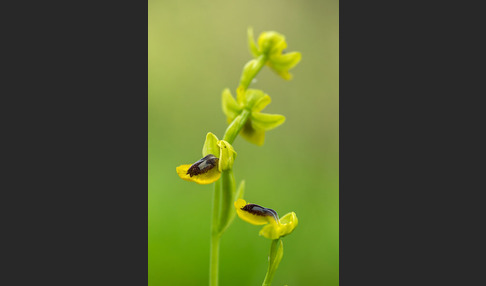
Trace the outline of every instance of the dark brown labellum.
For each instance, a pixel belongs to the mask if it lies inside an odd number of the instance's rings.
[[[215,167],[217,167],[219,160],[218,158],[211,154],[210,154],[194,163],[188,170],[186,174],[190,175],[190,177],[208,172],[210,170]]]
[[[255,204],[248,204],[241,208],[241,209],[255,215],[262,216],[273,216],[276,221],[278,221],[278,216],[277,212],[272,209],[263,207]]]

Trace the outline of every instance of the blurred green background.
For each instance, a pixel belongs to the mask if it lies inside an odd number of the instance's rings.
[[[252,87],[262,89],[273,98],[265,112],[283,114],[287,119],[283,125],[267,133],[265,144],[261,147],[249,143],[238,136],[233,145],[238,154],[234,167],[237,184],[242,178],[246,180],[245,200],[275,209],[281,216],[294,210],[299,218],[299,226],[291,235],[284,238],[284,256],[272,285],[338,285],[339,263],[339,237],[338,196],[339,161],[338,137],[339,7],[337,0],[312,1],[268,0],[226,1],[221,0],[191,1],[148,1],[148,277],[149,285],[207,285],[209,273],[209,238],[213,184],[204,186],[181,180],[176,173],[176,166],[194,162],[202,157],[201,151],[207,132],[212,132],[221,138],[227,126],[221,107],[221,94],[224,88],[230,88],[234,95],[244,65],[251,57],[247,47],[247,27],[252,25],[256,37],[263,31],[274,30],[285,35],[288,43],[287,51],[301,51],[303,60],[290,72],[295,76],[291,81],[283,80],[266,67],[261,71]],[[270,241],[258,235],[260,228],[242,221],[237,217],[222,238],[220,253],[220,286],[261,285],[266,272]]]

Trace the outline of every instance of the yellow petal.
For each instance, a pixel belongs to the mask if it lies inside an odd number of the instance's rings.
[[[301,53],[297,52],[288,53],[274,56],[268,61],[267,65],[274,71],[286,80],[292,80],[292,75],[288,71],[293,68],[300,62],[301,58]]]
[[[292,233],[295,228],[296,228],[298,224],[298,220],[295,213],[293,212],[287,214],[279,220],[280,224],[271,224],[267,225],[260,230],[259,235],[263,236],[266,238],[274,240]]]
[[[251,124],[251,120],[249,120],[245,125],[240,134],[242,137],[251,143],[261,146],[264,144],[265,138],[265,131],[261,130],[257,130],[253,128]]]
[[[291,52],[287,53],[273,56],[270,60],[272,67],[276,69],[277,70],[289,70],[295,67],[300,61],[302,57],[300,52]]]
[[[263,110],[267,105],[271,103],[271,99],[269,95],[265,95],[265,96],[259,99],[255,104],[252,109],[252,112],[259,112]]]
[[[245,104],[246,108],[253,110],[254,106],[262,100],[266,95],[263,91],[256,89],[247,89],[245,95]]]
[[[269,62],[268,64],[271,69],[275,72],[281,77],[286,80],[291,80],[293,76],[287,71],[289,70],[278,70]]]
[[[234,203],[235,208],[240,209],[242,208],[247,204],[245,200],[240,198],[241,199],[239,199],[236,201]]]
[[[255,112],[257,113],[252,113],[251,118],[251,122],[253,129],[260,130],[268,131],[273,129],[277,127],[285,122],[285,116],[277,114],[271,114],[263,113]]]
[[[280,236],[280,231],[281,227],[277,225],[273,224],[270,224],[265,226],[260,230],[259,235],[262,236],[263,236],[268,239],[274,240],[279,238]]]
[[[187,173],[188,169],[193,165],[189,164],[185,164],[187,165],[182,165],[177,167],[176,169],[177,173],[181,179],[198,183],[199,184],[203,184],[203,185],[212,183],[216,181],[221,177],[221,173],[216,167],[211,169],[207,172],[202,174],[194,175],[192,177],[188,174]]]
[[[268,223],[272,221],[276,224],[275,220],[272,215],[267,216],[257,215],[241,209],[247,205],[246,201],[242,199],[238,199],[234,204],[237,213],[240,218],[245,221],[254,225],[263,225]]]
[[[286,80],[291,80],[293,77],[293,75],[287,71],[282,71],[280,72],[276,72],[280,75],[279,76]]]
[[[298,223],[298,220],[296,215],[295,212],[290,212],[292,213],[288,213],[280,219],[280,224],[282,228],[281,233],[280,231],[280,236],[284,236],[289,234],[293,232],[293,230],[297,227]]]

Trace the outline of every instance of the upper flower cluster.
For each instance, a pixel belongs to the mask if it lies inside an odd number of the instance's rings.
[[[229,90],[230,89],[224,89],[222,97],[222,103],[223,111],[227,118],[228,122],[232,122],[235,118],[241,114],[243,110],[247,110],[250,113],[249,118],[242,129],[240,135],[250,142],[260,146],[263,145],[265,137],[265,132],[273,129],[285,122],[285,116],[277,114],[260,113],[271,102],[271,98],[261,90],[251,89],[244,91],[239,91],[236,101]]]
[[[252,28],[248,28],[248,39],[250,51],[255,58],[257,58],[263,55],[267,60],[267,65],[284,79],[289,80],[293,77],[289,72],[289,70],[295,67],[301,60],[301,52],[285,52],[287,44],[283,35],[273,31],[270,31],[261,33],[258,39],[258,44],[255,43]]]

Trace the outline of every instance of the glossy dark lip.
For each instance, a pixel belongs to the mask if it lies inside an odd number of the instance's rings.
[[[276,221],[278,221],[278,215],[276,211],[272,209],[263,207],[259,205],[255,204],[248,204],[243,207],[240,209],[255,215],[262,216],[273,216]]]
[[[194,163],[188,170],[186,174],[190,175],[190,177],[197,175],[206,173],[218,165],[219,159],[212,154],[210,154]],[[207,166],[201,169],[200,168],[199,166],[204,163],[208,164],[207,165]]]

